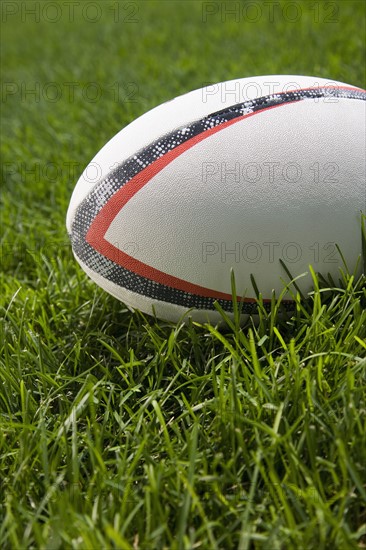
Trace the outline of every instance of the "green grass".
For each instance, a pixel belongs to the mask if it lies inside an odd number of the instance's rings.
[[[89,281],[72,258],[64,224],[68,200],[78,175],[100,147],[123,126],[153,106],[203,84],[258,74],[313,74],[365,87],[365,5],[361,2],[331,2],[338,10],[332,23],[329,3],[297,2],[302,15],[296,23],[277,15],[271,23],[261,2],[263,15],[257,23],[218,14],[202,22],[202,2],[159,2],[119,3],[120,18],[114,22],[116,2],[101,2],[102,17],[93,24],[76,8],[73,22],[64,8],[57,24],[24,16],[22,3],[2,2],[20,9],[16,16],[3,16],[2,80],[3,84],[1,235],[0,474],[0,548],[151,549],[254,549],[363,548],[366,544],[366,455],[365,390],[366,344],[365,281],[346,273],[327,291],[324,281],[306,301],[300,301],[293,316],[280,316],[275,303],[271,314],[262,311],[259,322],[240,327],[236,318],[225,331],[208,325],[176,326],[133,313]],[[95,82],[101,95],[95,102],[84,98]],[[61,91],[61,97],[52,102],[52,88]],[[71,82],[75,89],[74,98],[69,95]],[[319,6],[319,23],[313,19]]]

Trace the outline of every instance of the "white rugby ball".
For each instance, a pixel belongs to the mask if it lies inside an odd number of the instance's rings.
[[[277,75],[240,79],[204,87],[176,98],[149,111],[122,130],[104,146],[87,167],[75,187],[67,215],[67,227],[75,257],[87,274],[101,287],[131,307],[162,318],[177,321],[188,312],[195,320],[216,322],[221,318],[213,305],[217,300],[229,315],[233,309],[230,271],[234,270],[237,292],[243,314],[255,312],[255,293],[251,280],[252,274],[265,300],[270,300],[273,288],[279,295],[288,280],[281,259],[294,277],[305,274],[296,282],[305,294],[312,289],[309,263],[318,272],[338,280],[341,260],[335,245],[340,247],[350,268],[354,269],[361,250],[361,211],[365,212],[366,91],[347,84],[314,77]]]

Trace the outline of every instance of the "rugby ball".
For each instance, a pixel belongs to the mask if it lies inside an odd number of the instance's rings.
[[[67,227],[75,257],[83,269],[98,285],[129,306],[174,322],[191,315],[194,320],[217,322],[220,318],[215,306],[216,300],[229,315],[233,312],[231,268],[235,276],[237,297],[243,315],[256,312],[255,290],[252,284],[252,275],[265,301],[270,301],[273,289],[278,295],[289,282],[286,266],[304,294],[313,289],[309,268],[338,280],[343,264],[336,245],[340,248],[350,269],[354,269],[361,252],[361,211],[365,212],[366,91],[351,85],[314,77],[277,75],[240,79],[207,86],[178,97],[151,110],[123,129],[105,145],[85,169],[74,190],[67,215]],[[293,296],[287,292],[284,302],[290,307]]]

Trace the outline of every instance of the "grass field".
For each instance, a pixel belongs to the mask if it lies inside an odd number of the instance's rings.
[[[204,84],[259,74],[311,74],[365,87],[366,4],[354,1],[324,2],[115,2],[4,2],[1,6],[2,29],[2,144],[1,245],[0,466],[0,548],[147,549],[349,549],[366,547],[366,405],[365,388],[366,346],[365,279],[358,280],[344,272],[331,292],[316,290],[306,302],[300,302],[294,316],[280,317],[275,304],[270,315],[263,312],[259,324],[248,323],[242,330],[235,319],[225,331],[209,325],[174,326],[130,311],[91,282],[73,260],[65,227],[65,215],[73,186],[84,167],[105,142],[130,121],[159,103]]]

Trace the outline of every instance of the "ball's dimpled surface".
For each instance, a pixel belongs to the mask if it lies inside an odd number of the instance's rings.
[[[365,91],[348,85],[309,77],[287,76],[267,76],[223,83],[192,92],[160,106],[145,114],[115,136],[98,154],[83,173],[72,196],[67,218],[67,225],[76,258],[88,275],[106,290],[130,306],[166,319],[178,320],[189,309],[193,319],[218,321],[214,305],[216,299],[228,313],[232,311],[230,268],[234,269],[237,290],[243,313],[255,312],[254,290],[251,281],[252,274],[265,299],[270,300],[272,289],[280,293],[287,278],[279,260],[285,261],[293,277],[306,273],[311,263],[317,271],[337,278],[341,261],[335,246],[339,245],[352,269],[361,251],[360,210],[365,211]],[[307,274],[296,282],[305,293],[311,289],[311,277]]]

